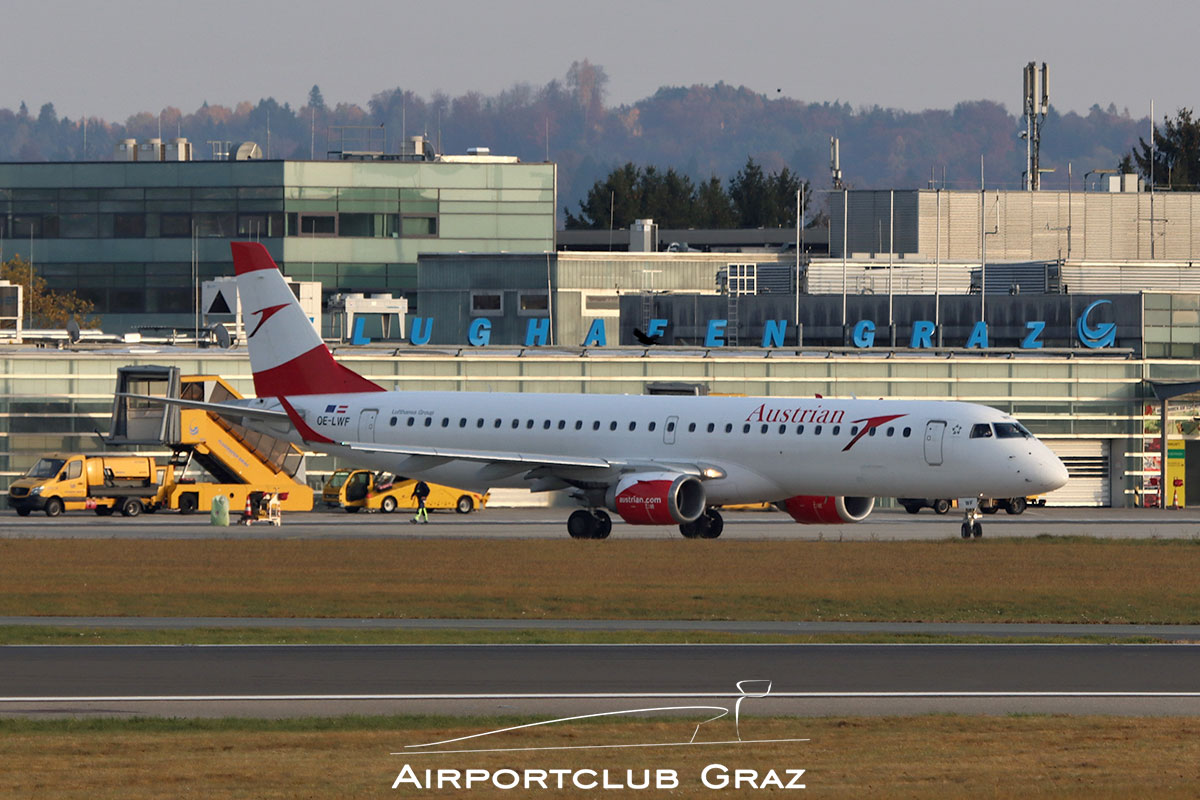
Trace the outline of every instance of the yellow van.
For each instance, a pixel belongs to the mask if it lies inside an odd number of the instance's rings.
[[[154,457],[127,455],[123,456],[75,454],[53,454],[42,457],[20,478],[10,485],[8,503],[20,516],[27,516],[33,511],[41,511],[53,518],[67,511],[90,510],[105,517],[117,511],[126,516],[136,516],[145,511],[152,512],[161,506],[164,485],[170,482],[170,467],[157,467]]]
[[[417,504],[412,492],[417,481],[385,472],[376,473],[366,469],[339,469],[330,476],[323,488],[322,501],[331,508],[340,507],[353,514],[363,508],[390,513],[400,509],[416,509]],[[428,482],[430,493],[426,500],[426,507],[431,510],[442,509],[453,509],[459,513],[465,514],[486,507],[487,495]]]

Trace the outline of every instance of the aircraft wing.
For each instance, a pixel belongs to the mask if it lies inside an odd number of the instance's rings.
[[[120,393],[116,396],[143,400],[186,408],[194,408],[212,412],[232,419],[240,417],[274,423],[284,422],[290,424],[289,416],[285,411],[265,408],[253,408],[227,403],[215,403],[177,398],[126,393]]]
[[[379,453],[410,456],[421,456],[451,460],[461,460],[488,463],[504,463],[525,465],[532,469],[541,466],[608,469],[621,464],[603,458],[495,451],[360,443],[338,441],[337,445],[359,452]]]

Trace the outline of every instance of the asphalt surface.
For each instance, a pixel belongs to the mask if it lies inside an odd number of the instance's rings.
[[[769,697],[748,699],[742,713],[833,713],[854,707],[894,714],[898,702],[931,711],[959,703],[999,712],[1044,708],[1091,713],[1200,714],[1200,648],[1174,645],[551,645],[362,645],[358,646],[11,646],[0,648],[0,674],[4,675],[0,713],[229,713],[260,714],[291,706],[293,714],[356,707],[360,713],[420,709],[438,713],[533,710],[550,704],[560,708],[628,707],[638,701],[737,698],[739,680],[772,681]]]
[[[282,527],[265,525],[218,527],[210,525],[205,515],[182,516],[166,512],[129,519],[118,517],[101,518],[86,512],[74,512],[52,520],[41,515],[20,518],[11,512],[0,514],[0,538],[316,538],[348,539],[376,537],[566,539],[566,521],[572,507],[554,508],[493,508],[463,516],[452,512],[432,513],[428,525],[411,524],[407,513],[347,513],[326,510],[285,514]],[[1049,535],[1112,538],[1200,538],[1200,510],[1031,508],[1019,517],[1002,513],[982,517],[985,538]],[[927,509],[916,515],[893,509],[877,511],[862,523],[845,525],[800,525],[778,511],[726,511],[722,540],[929,540],[959,538],[961,517],[954,513],[939,517]],[[676,526],[632,526],[615,518],[611,538],[666,539],[681,538]]]

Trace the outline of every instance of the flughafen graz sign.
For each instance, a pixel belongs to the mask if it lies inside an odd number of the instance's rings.
[[[1091,302],[1076,315],[1069,330],[1055,330],[1055,339],[1073,339],[1086,349],[1110,348],[1116,344],[1117,322],[1108,320],[1114,315],[1111,299],[1099,299]],[[944,341],[935,346],[939,327],[932,321],[919,319],[907,326],[906,339],[897,339],[895,346],[918,350],[939,347],[956,347],[966,349],[986,349],[999,346],[985,320],[974,321],[963,341]],[[869,319],[861,319],[849,326],[849,345],[861,349],[891,347],[889,327]],[[1042,349],[1045,345],[1044,337],[1047,333],[1047,321],[1042,319],[1022,319],[1018,336],[1012,336],[1013,320],[1003,325],[1010,343],[1002,346],[1030,350]],[[776,318],[763,320],[761,348],[782,348],[789,333],[790,321]],[[712,318],[704,325],[703,346],[710,349],[729,346],[729,319]],[[528,318],[525,328],[523,346],[528,347],[547,346],[550,342],[550,318]],[[473,318],[468,325],[467,343],[474,348],[492,344],[493,321],[488,318]],[[414,345],[428,344],[432,338],[436,319],[432,317],[413,317],[408,339]],[[581,345],[586,348],[609,346],[603,319],[594,319]],[[651,340],[659,340],[667,334],[670,321],[662,317],[649,320],[644,336]],[[354,343],[366,343],[360,332],[356,331]]]

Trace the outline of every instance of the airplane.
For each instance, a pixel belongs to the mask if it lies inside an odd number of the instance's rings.
[[[989,407],[964,402],[777,397],[645,396],[632,395],[389,391],[335,361],[264,246],[254,242],[233,242],[232,250],[257,398],[218,403],[157,399],[182,406],[205,408],[264,433],[362,465],[481,492],[502,486],[565,491],[582,506],[566,520],[569,535],[581,539],[607,538],[613,526],[609,511],[634,525],[676,525],[687,538],[717,538],[725,527],[719,506],[770,501],[800,523],[856,523],[869,516],[878,497],[963,497],[963,538],[982,536],[977,500],[981,497],[1016,497],[1048,492],[1065,484],[1068,473],[1060,460],[1013,417]]]

